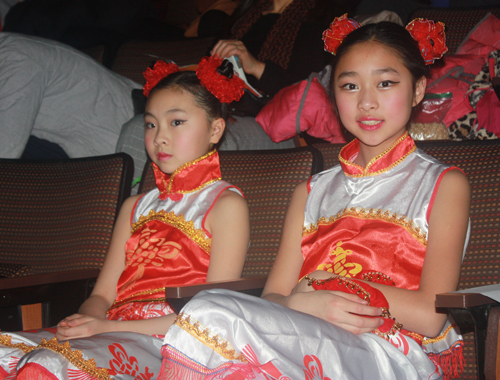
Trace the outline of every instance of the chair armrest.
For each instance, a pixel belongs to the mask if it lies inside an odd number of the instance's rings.
[[[475,289],[469,289],[461,292],[445,293],[436,295],[436,308],[441,309],[448,309],[454,320],[460,329],[462,333],[473,330],[475,343],[478,379],[496,379],[497,344],[498,338],[498,322],[500,309],[497,301],[483,294],[474,292],[480,290],[480,288]]]
[[[0,290],[28,287],[31,286],[37,286],[49,284],[93,278],[97,277],[100,271],[99,269],[82,269],[80,270],[74,270],[31,275],[19,277],[4,278],[0,280]]]
[[[188,285],[177,287],[165,287],[165,297],[176,313],[178,313],[187,302],[199,292],[203,290],[214,289],[226,289],[240,292],[260,297],[268,276],[260,276],[258,277],[248,277],[235,280],[207,282],[205,283]]]
[[[496,304],[497,302],[486,296],[479,293],[463,293],[456,292],[452,293],[445,293],[436,295],[436,308],[457,308],[462,309],[486,305],[492,304]]]
[[[14,308],[21,305],[42,304],[42,327],[52,327],[65,317],[75,313],[83,302],[90,294],[96,279],[99,273],[99,269],[86,269],[84,270],[75,270],[33,275],[18,277],[0,279],[0,308]],[[0,323],[4,323],[3,319],[0,316]]]

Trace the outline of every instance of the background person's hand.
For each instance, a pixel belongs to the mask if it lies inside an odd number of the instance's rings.
[[[260,80],[266,64],[258,60],[250,53],[242,42],[238,40],[219,40],[212,50],[210,55],[216,55],[221,58],[228,58],[234,55],[238,56],[241,63],[243,69],[246,74],[252,75]]]

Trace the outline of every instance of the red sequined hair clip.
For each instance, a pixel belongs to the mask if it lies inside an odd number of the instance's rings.
[[[204,57],[199,64],[196,74],[199,79],[201,84],[217,98],[222,103],[228,103],[239,100],[243,94],[246,86],[243,80],[235,73],[231,78],[221,74],[217,71],[223,60],[214,55],[210,57]],[[167,63],[161,60],[156,62],[153,68],[147,68],[143,74],[146,80],[143,90],[144,95],[148,97],[152,89],[157,85],[159,81],[171,74],[180,71],[179,67],[173,63]]]
[[[444,23],[440,22],[435,23],[434,21],[420,18],[414,20],[407,25],[406,29],[410,34],[418,43],[420,51],[426,65],[434,63],[435,59],[441,58],[448,50],[446,46],[446,41],[444,29]],[[347,13],[342,16],[335,18],[327,30],[323,31],[324,50],[330,52],[335,55],[339,47],[347,35],[353,31],[361,27],[359,23],[353,19],[347,18]]]
[[[421,54],[424,60],[427,65],[434,63],[435,59],[439,59],[448,51],[444,29],[444,23],[440,22],[435,23],[434,21],[420,18],[412,21],[406,26],[406,29],[410,34],[418,43]]]
[[[144,78],[146,79],[146,83],[143,87],[143,93],[147,98],[151,90],[157,85],[159,81],[171,74],[180,71],[178,66],[173,63],[167,63],[159,59],[154,65],[153,69],[147,68],[143,73]]]
[[[242,96],[244,92],[245,84],[243,80],[236,74],[229,78],[221,74],[217,71],[223,60],[216,56],[212,56],[208,57],[204,57],[199,64],[196,73],[202,85],[216,97],[222,103],[230,103],[233,101],[238,101]]]
[[[361,27],[359,23],[353,19],[347,17],[347,14],[345,14],[340,17],[336,17],[330,25],[328,29],[323,32],[322,36],[324,43],[324,50],[331,53],[335,55],[339,47],[343,41],[346,36],[353,31]]]

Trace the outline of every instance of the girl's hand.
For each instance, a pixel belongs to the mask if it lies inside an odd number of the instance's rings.
[[[302,280],[294,289],[292,293],[288,298],[288,306],[293,309],[315,316],[340,327],[355,334],[370,332],[382,325],[384,321],[380,318],[371,318],[381,315],[381,309],[372,306],[368,306],[367,302],[355,295],[336,291],[316,290],[307,285],[307,280]]]
[[[238,40],[219,40],[212,50],[210,55],[216,55],[221,58],[228,58],[234,55],[237,55],[241,61],[242,67],[245,73],[253,76],[260,80],[265,68],[265,63],[258,60],[250,53],[242,42]]]
[[[90,316],[79,314],[73,314],[60,322],[57,326],[57,331],[56,336],[58,340],[64,340],[88,337],[97,334],[108,331],[110,330],[106,326],[111,322],[105,319],[101,319]]]

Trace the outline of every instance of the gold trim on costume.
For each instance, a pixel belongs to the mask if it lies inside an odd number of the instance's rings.
[[[388,210],[372,209],[367,210],[363,208],[352,207],[341,211],[337,214],[328,218],[322,217],[319,219],[317,223],[312,224],[308,227],[303,227],[303,237],[317,232],[320,225],[330,225],[343,218],[348,217],[352,217],[360,219],[375,220],[380,220],[391,223],[403,228],[413,236],[418,242],[424,246],[427,246],[427,234],[420,229],[420,228],[404,215],[398,215],[397,213],[389,212]]]
[[[186,163],[182,165],[178,168],[170,175],[168,185],[166,182],[164,177],[162,177],[162,181],[165,187],[167,195],[168,193],[170,195],[175,176],[184,169],[195,164],[200,161],[205,159],[210,156],[216,153],[216,148],[206,154],[192,161]],[[190,190],[182,190],[176,191],[176,193],[187,194],[195,192],[217,181],[221,180],[221,176],[220,178],[213,179],[202,184],[198,188]],[[154,170],[158,170],[154,166],[153,167]]]
[[[180,327],[198,340],[228,360],[237,360],[246,363],[248,362],[242,354],[236,355],[236,351],[231,347],[229,343],[221,338],[217,335],[210,332],[209,329],[204,327],[197,321],[193,323],[190,316],[181,312],[174,321],[174,324]]]
[[[371,159],[365,167],[359,165],[345,159],[339,154],[339,159],[344,165],[348,166],[352,166],[357,168],[363,172],[360,174],[351,174],[344,172],[345,175],[354,178],[369,176],[374,176],[388,171],[402,162],[409,154],[413,153],[417,149],[415,144],[409,151],[396,161],[387,167],[378,171],[374,172],[368,172],[370,168],[374,163],[385,155],[389,152],[403,140],[408,136],[408,132],[406,132],[397,140],[386,150],[380,154]]]
[[[87,360],[83,359],[83,355],[81,351],[72,349],[68,341],[61,343],[58,342],[56,336],[48,341],[42,338],[42,341],[38,347],[42,347],[53,351],[65,357],[68,361],[81,370],[100,380],[107,380],[111,379],[107,368],[98,368],[93,358]]]
[[[22,350],[25,354],[30,352],[36,348],[36,346],[30,346],[24,343],[22,343],[12,344],[12,336],[5,334],[0,334],[0,345],[1,345],[12,348],[16,348]]]
[[[122,300],[117,302],[115,301],[111,307],[107,310],[107,313],[113,309],[117,308],[126,304],[131,303],[140,302],[145,303],[149,302],[154,303],[165,303],[166,301],[166,297],[154,298],[147,298],[143,299],[131,300],[131,298],[144,294],[147,294],[153,291],[146,291],[144,292],[138,293],[125,298]],[[165,288],[159,288],[153,290],[157,291],[165,291]]]
[[[151,209],[149,213],[146,217],[141,215],[136,223],[132,223],[131,235],[145,224],[153,220],[157,220],[167,224],[183,232],[187,235],[199,246],[210,255],[211,240],[202,229],[196,229],[192,220],[187,222],[182,214],[178,216],[172,211],[167,213],[164,209],[157,212]]]
[[[457,324],[452,324],[440,335],[434,338],[430,338],[426,339],[422,342],[422,345],[425,345],[435,343],[440,341],[446,338],[447,335],[450,331],[452,329],[457,326],[455,325]]]

